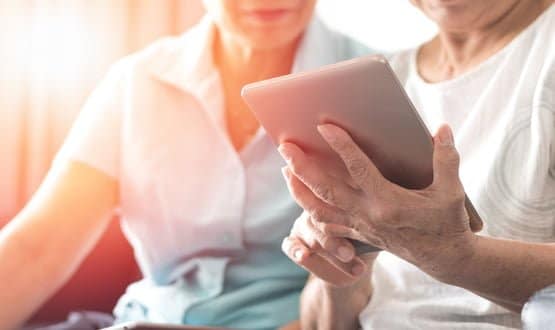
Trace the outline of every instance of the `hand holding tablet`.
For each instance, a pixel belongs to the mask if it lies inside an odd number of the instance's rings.
[[[348,132],[353,140],[368,157],[386,179],[402,187],[412,189],[424,189],[433,182],[433,144],[432,137],[395,76],[386,60],[380,56],[369,56],[327,66],[313,71],[280,77],[244,86],[242,96],[276,145],[291,142],[299,146],[313,162],[317,162],[319,166],[329,168],[329,173],[341,177],[347,172],[343,162],[317,131],[317,126],[326,123],[335,124]],[[470,220],[471,227],[475,232],[482,227],[482,221],[467,197],[466,207]],[[358,254],[379,249],[355,242]]]

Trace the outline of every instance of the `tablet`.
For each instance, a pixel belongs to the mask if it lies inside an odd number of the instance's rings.
[[[330,166],[330,173],[342,166],[342,170],[346,170],[338,155],[330,148],[317,131],[317,125],[324,123],[333,123],[347,130],[353,139],[374,163],[385,178],[401,186],[412,189],[422,189],[430,185],[433,179],[433,142],[432,137],[402,87],[385,58],[380,55],[372,55],[325,66],[316,70],[288,75],[246,85],[242,90],[242,96],[276,146],[284,142],[292,142],[298,145],[310,156],[324,166]],[[471,219],[471,225],[475,231],[481,229],[481,219],[467,197],[466,206]],[[356,242],[357,253],[376,251],[376,248]]]
[[[163,324],[140,322],[127,322],[129,323],[124,323],[107,328],[102,330],[231,330],[229,329],[221,328],[205,327],[199,326],[177,325]]]

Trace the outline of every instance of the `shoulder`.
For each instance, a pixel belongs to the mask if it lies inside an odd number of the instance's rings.
[[[144,48],[123,58],[118,61],[111,67],[109,75],[136,79],[144,77],[148,78],[153,73],[162,72],[187,58],[196,58],[206,45],[206,41],[211,27],[210,22],[204,18],[201,22],[191,28],[181,35],[160,38]]]
[[[156,41],[139,51],[121,58],[111,66],[106,77],[108,78],[121,80],[127,77],[146,74],[153,69],[165,66],[172,62],[181,55],[183,51],[183,47],[187,40],[186,35],[179,37],[168,37],[162,38]]]

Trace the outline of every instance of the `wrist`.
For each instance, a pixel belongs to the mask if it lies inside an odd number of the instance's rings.
[[[467,232],[462,238],[453,241],[449,248],[444,249],[445,253],[442,253],[442,257],[435,264],[428,267],[430,270],[429,274],[445,284],[456,285],[460,282],[460,279],[465,277],[465,274],[469,267],[472,267],[473,261],[479,250],[478,246],[483,238],[482,237],[471,232]]]
[[[372,290],[370,270],[357,281],[351,285],[340,287],[334,286],[312,275],[307,284],[301,296],[301,323],[302,329],[332,329],[336,330],[345,329],[358,329],[360,326],[358,319],[359,315],[366,306],[371,297]]]
[[[371,278],[366,276],[351,286],[338,288],[331,286],[323,281],[318,279],[319,283],[320,291],[321,308],[318,315],[327,315],[327,317],[319,318],[317,329],[332,329],[336,330],[343,329],[356,329],[360,328],[358,316],[368,304],[372,293]]]

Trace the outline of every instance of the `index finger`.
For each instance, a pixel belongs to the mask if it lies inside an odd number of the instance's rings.
[[[298,237],[290,236],[285,238],[282,244],[282,251],[297,264],[321,279],[336,286],[340,286],[347,285],[360,276],[366,271],[367,267],[365,263],[358,257],[347,263],[343,263],[339,260],[335,260],[333,256],[327,255],[324,250],[311,251]]]
[[[374,164],[352,139],[348,133],[342,129],[332,124],[324,124],[317,127],[322,136],[330,146],[341,158],[354,181],[360,188],[370,193],[378,192],[388,181],[382,175]]]

